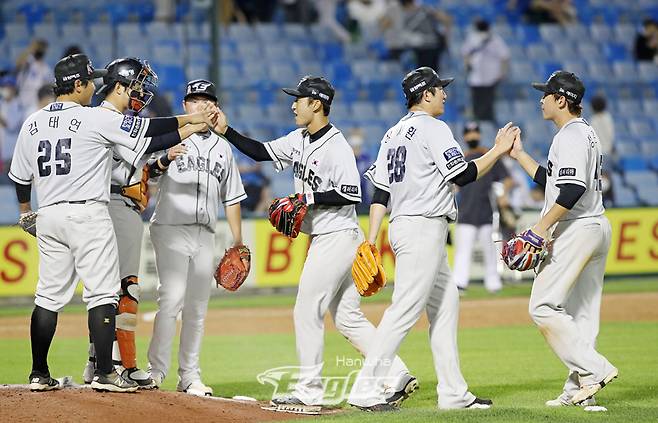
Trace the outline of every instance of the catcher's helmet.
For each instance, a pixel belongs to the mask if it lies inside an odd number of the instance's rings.
[[[136,112],[140,112],[145,107],[149,104],[153,96],[151,89],[157,87],[158,81],[157,75],[152,69],[147,61],[143,61],[137,58],[130,57],[114,60],[106,66],[107,73],[103,78],[103,85],[97,90],[96,94],[106,96],[117,82],[127,87],[130,100],[129,105],[129,109]]]

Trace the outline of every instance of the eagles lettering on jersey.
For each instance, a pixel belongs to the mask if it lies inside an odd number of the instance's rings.
[[[322,178],[316,175],[314,171],[298,161],[293,161],[293,173],[294,177],[309,185],[310,185],[312,191],[317,191],[318,187],[322,184]]]
[[[213,162],[208,158],[189,155],[180,156],[175,159],[177,170],[181,173],[193,171],[197,171],[209,173],[220,181],[222,180],[222,168],[220,162]]]

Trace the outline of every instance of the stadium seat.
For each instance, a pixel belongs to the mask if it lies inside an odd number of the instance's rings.
[[[638,200],[633,190],[629,188],[622,186],[615,186],[613,191],[614,201],[614,205],[618,207],[628,207],[637,206]]]
[[[648,169],[648,164],[645,158],[641,156],[633,156],[627,155],[629,156],[622,157],[619,161],[620,166],[625,172],[634,171],[639,171]]]

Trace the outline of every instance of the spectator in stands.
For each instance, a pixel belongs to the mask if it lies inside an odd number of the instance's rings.
[[[244,16],[247,22],[251,23],[262,22],[271,22],[277,3],[276,1],[268,0],[232,0],[235,6]]]
[[[496,206],[496,201],[492,193],[492,183],[497,182],[502,182],[504,186],[511,186],[512,182],[504,165],[498,161],[489,173],[471,184],[461,187],[458,196],[458,207],[460,211],[455,231],[455,241],[456,245],[453,278],[454,282],[461,291],[465,291],[469,283],[469,273],[473,246],[477,240],[481,248],[484,258],[485,271],[484,284],[486,289],[491,293],[496,293],[502,289],[502,282],[497,270],[498,257],[492,236],[493,211]],[[468,146],[464,155],[467,162],[483,155],[488,149],[480,146],[480,129],[477,122],[468,122],[464,129],[464,140]],[[506,201],[506,193],[502,194]]]
[[[545,192],[544,188],[539,185],[533,183],[533,185],[530,191],[530,195],[527,201],[525,207],[536,210],[542,210],[545,200]]]
[[[387,4],[386,0],[349,0],[347,7],[348,13],[351,19],[357,22],[358,27],[362,37],[368,40],[372,39],[379,35],[379,26],[380,22],[385,15],[387,10]]]
[[[614,149],[614,141],[615,133],[614,122],[611,114],[606,108],[606,101],[604,97],[600,95],[596,95],[591,100],[591,105],[593,112],[594,112],[589,121],[598,136],[601,144],[602,152],[605,157],[612,157]],[[609,162],[604,159],[604,163]]]
[[[413,51],[417,67],[427,66],[436,69],[439,65],[442,52],[447,48],[447,37],[453,20],[445,13],[437,9],[424,5],[417,4],[416,0],[398,0],[390,5],[380,24],[384,32],[386,44],[393,58],[398,59],[405,51]],[[444,28],[441,32],[436,28],[440,25]]]
[[[360,175],[363,175],[371,165],[373,161],[364,147],[365,139],[365,135],[363,129],[359,127],[355,127],[350,130],[347,140],[354,152],[358,171]],[[356,210],[358,214],[368,214],[370,205],[370,201],[372,193],[372,184],[368,183],[365,178],[361,178],[361,184],[362,202],[356,205]]]
[[[643,22],[642,29],[636,36],[635,40],[634,53],[636,60],[641,61],[658,61],[658,21],[651,19],[645,19]]]
[[[31,113],[37,109],[38,100],[37,95],[39,88],[45,84],[54,82],[54,78],[52,70],[48,64],[44,60],[48,47],[48,43],[44,40],[40,39],[35,39],[19,56],[16,62],[17,76],[17,82],[19,97],[25,110]]]
[[[479,19],[474,22],[474,27],[467,37],[462,47],[462,55],[466,66],[468,83],[471,90],[471,101],[474,119],[480,121],[490,121],[495,123],[496,119],[494,107],[496,87],[506,76],[509,68],[510,50],[502,38],[491,30],[489,22],[483,19]]]
[[[319,25],[328,29],[332,32],[337,39],[344,43],[349,43],[351,40],[351,35],[344,26],[337,21],[336,16],[336,11],[339,0],[314,0],[314,4],[318,15]]]
[[[313,0],[278,0],[283,9],[285,16],[285,21],[288,23],[301,23],[308,24],[315,21],[317,18],[317,14],[313,5]]]
[[[26,116],[24,107],[18,96],[15,77],[6,74],[0,81],[0,165],[1,173],[5,174],[9,170],[9,165],[20,129]]]
[[[254,214],[261,215],[266,215],[272,200],[272,196],[270,188],[270,179],[262,172],[261,162],[256,162],[239,151],[234,149],[234,154],[237,161],[240,174],[247,198],[241,202],[242,209]]]
[[[524,15],[529,23],[534,24],[552,24],[556,23],[564,26],[576,22],[577,12],[571,0],[532,0],[530,1],[518,1],[519,7],[524,7]]]
[[[38,109],[44,108],[46,106],[55,101],[56,98],[54,92],[53,86],[50,84],[46,84],[39,88],[38,95]]]
[[[175,6],[176,0],[155,0],[155,15],[154,19],[158,21],[167,22],[173,22],[175,15]]]

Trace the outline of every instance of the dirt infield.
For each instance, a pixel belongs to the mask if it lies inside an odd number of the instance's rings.
[[[292,333],[293,329],[292,307],[262,307],[258,308],[210,309],[206,321],[206,335],[231,335],[269,333]],[[489,327],[532,324],[527,312],[528,298],[523,297],[486,299],[460,302],[460,328],[476,327]],[[605,322],[624,321],[658,321],[658,292],[647,292],[643,293],[609,294],[603,296],[601,320]],[[87,331],[87,318],[82,314],[60,313],[56,337],[79,337]],[[29,338],[29,316],[1,318],[0,339]],[[375,323],[379,321],[388,304],[365,304],[362,311]],[[137,331],[138,335],[149,336],[152,332],[152,313],[145,313],[139,321]],[[427,328],[428,323],[424,315],[415,328]],[[334,328],[328,316],[327,323],[329,328]],[[230,326],[224,323],[231,322]]]
[[[200,398],[174,392],[150,391],[141,391],[135,394],[122,394],[100,393],[84,388],[77,389],[69,388],[54,392],[44,393],[34,393],[25,389],[0,389],[0,400],[4,421],[19,422],[36,422],[51,421],[74,422],[91,422],[98,421],[154,423],[186,421],[213,422],[262,422],[287,420],[303,416],[264,410],[260,408],[264,404],[253,402],[241,402],[229,400]],[[130,412],[126,413],[123,409],[126,401],[130,401]]]

